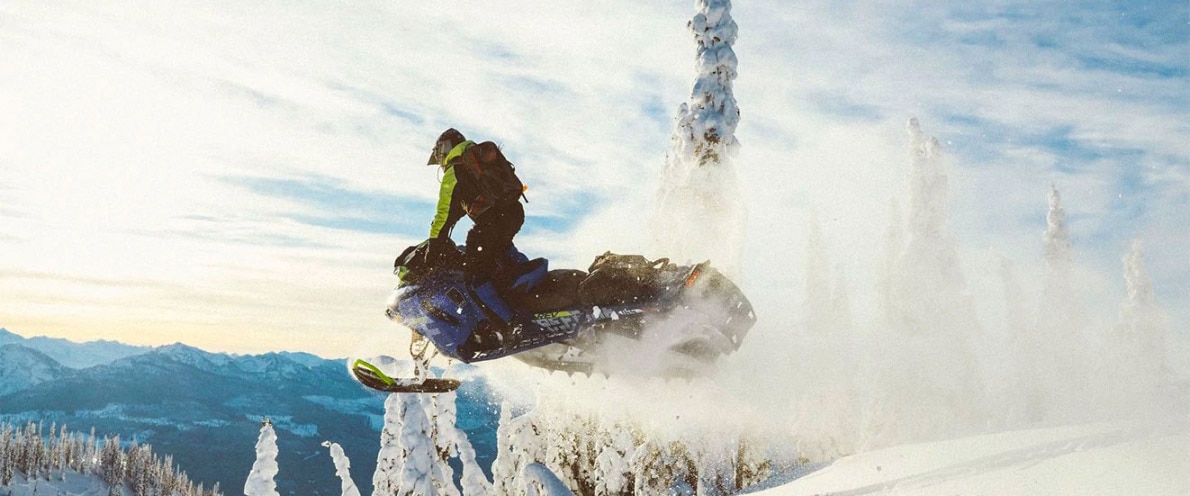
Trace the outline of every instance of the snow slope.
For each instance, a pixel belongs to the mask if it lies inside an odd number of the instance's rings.
[[[37,479],[29,480],[19,473],[15,474],[12,484],[3,487],[3,492],[0,493],[6,496],[59,495],[74,496],[106,496],[110,494],[108,485],[102,482],[98,476],[89,476],[71,472],[67,472],[63,477],[56,476],[51,480]]]
[[[1190,495],[1190,423],[1189,419],[1174,424],[1099,424],[1016,431],[895,447],[844,457],[817,471],[788,483],[750,494],[767,496],[896,494],[903,495],[1057,495],[1061,494],[1094,495]]]

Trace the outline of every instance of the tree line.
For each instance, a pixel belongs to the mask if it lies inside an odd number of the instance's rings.
[[[217,482],[209,489],[191,481],[185,472],[175,467],[171,455],[157,456],[149,444],[139,444],[135,440],[123,447],[118,435],[98,440],[93,428],[89,435],[67,431],[65,424],[59,428],[54,422],[46,432],[41,423],[30,422],[22,427],[0,422],[0,487],[10,486],[19,474],[26,480],[64,481],[69,472],[99,479],[109,487],[109,495],[121,496],[129,492],[134,496],[222,496]]]

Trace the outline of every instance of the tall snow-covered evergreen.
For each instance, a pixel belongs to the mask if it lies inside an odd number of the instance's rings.
[[[1110,332],[1107,342],[1114,367],[1111,372],[1114,382],[1112,390],[1117,393],[1116,402],[1110,406],[1117,410],[1135,409],[1154,410],[1160,408],[1162,392],[1169,382],[1170,374],[1167,363],[1166,348],[1167,337],[1170,331],[1167,318],[1157,301],[1152,281],[1144,261],[1142,241],[1136,239],[1123,259],[1126,294],[1120,305],[1118,322]]]
[[[880,355],[873,403],[869,405],[865,433],[871,445],[948,435],[961,426],[978,425],[983,383],[971,343],[982,334],[959,262],[957,246],[947,227],[949,183],[943,151],[936,138],[926,136],[914,117],[908,123],[910,160],[906,226],[902,229],[892,225],[886,235],[887,262],[882,270],[881,303],[885,308],[886,325],[889,330]],[[894,209],[894,222],[899,220]]]
[[[488,481],[476,459],[476,453],[465,432],[457,426],[457,392],[433,395],[434,426],[440,457],[446,456],[458,458],[461,463],[462,471],[460,482],[462,494],[469,496],[485,496],[493,492],[492,482]]]
[[[353,480],[350,474],[350,461],[340,445],[329,441],[324,441],[323,446],[329,448],[332,459],[336,470],[336,475],[341,479],[341,490],[342,496],[360,496],[360,493]]]
[[[373,477],[374,495],[484,495],[492,493],[492,483],[487,480],[477,462],[475,452],[465,434],[456,426],[456,393],[434,394],[391,394],[385,402],[385,423],[381,436],[381,449]],[[458,458],[462,465],[461,483],[462,493],[454,484],[454,473],[448,462],[450,458]]]
[[[739,145],[735,135],[739,112],[732,90],[732,81],[737,77],[737,59],[732,47],[736,40],[738,28],[730,13],[731,0],[696,0],[697,13],[688,24],[696,43],[696,78],[689,101],[680,106],[670,147],[661,177],[652,229],[657,252],[676,260],[702,261],[707,258],[728,275],[738,275],[745,217],[745,210],[740,198],[731,158]]]
[[[279,496],[276,487],[275,477],[278,473],[279,469],[276,459],[278,452],[276,435],[271,422],[265,420],[262,424],[256,446],[256,459],[245,483],[244,492],[245,496]]]
[[[1024,380],[1021,387],[1025,395],[1025,413],[1031,421],[1051,420],[1072,415],[1080,416],[1091,408],[1089,398],[1099,393],[1096,372],[1085,365],[1094,357],[1089,342],[1086,313],[1075,289],[1075,256],[1061,195],[1056,186],[1052,185],[1048,194],[1047,227],[1042,236],[1045,273],[1041,283],[1042,291],[1038,306],[1036,323],[1018,339],[1020,366]]]
[[[960,266],[956,244],[948,228],[949,183],[943,150],[936,138],[924,134],[917,119],[912,117],[907,126],[910,142],[911,169],[909,174],[907,236],[896,258],[894,276],[895,301],[901,306],[898,319],[892,324],[903,332],[910,334],[933,333],[959,333],[965,330],[949,328],[937,319],[951,320],[947,324],[963,324],[968,328],[975,324],[970,303],[961,300],[966,290],[966,281]]]
[[[1061,202],[1061,196],[1056,186],[1052,186],[1048,197],[1047,228],[1043,236],[1046,273],[1043,288],[1041,306],[1044,310],[1038,315],[1038,325],[1040,333],[1053,332],[1061,332],[1063,339],[1084,341],[1082,334],[1087,323],[1086,309],[1079,300],[1075,289],[1075,259],[1069,229],[1066,222],[1066,213]]]
[[[501,412],[497,429],[497,438],[498,442],[497,455],[492,467],[494,486],[495,491],[499,494],[514,494],[518,491],[516,482],[519,475],[528,463],[535,461],[538,450],[539,440],[534,434],[530,417],[522,415],[514,420],[511,406],[508,402],[504,402],[501,407]]]
[[[433,424],[427,411],[430,396],[417,394],[393,394],[388,397],[385,406],[385,425],[382,432],[381,449],[373,479],[374,493],[382,495],[425,495],[458,494],[449,479],[449,475],[444,473],[434,438]]]

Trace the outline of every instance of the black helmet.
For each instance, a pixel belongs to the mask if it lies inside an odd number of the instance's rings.
[[[439,136],[433,148],[428,160],[427,165],[441,164],[442,161],[451,150],[460,143],[464,142],[466,138],[460,132],[453,128],[449,128]]]

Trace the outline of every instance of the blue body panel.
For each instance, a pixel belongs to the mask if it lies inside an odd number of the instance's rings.
[[[390,309],[390,316],[394,311],[400,322],[418,332],[428,339],[443,353],[454,358],[459,358],[457,350],[484,321],[491,321],[503,324],[513,319],[514,313],[496,293],[489,283],[474,289],[468,287],[460,270],[437,270],[416,284],[405,285],[397,289],[395,297],[395,308]]]

